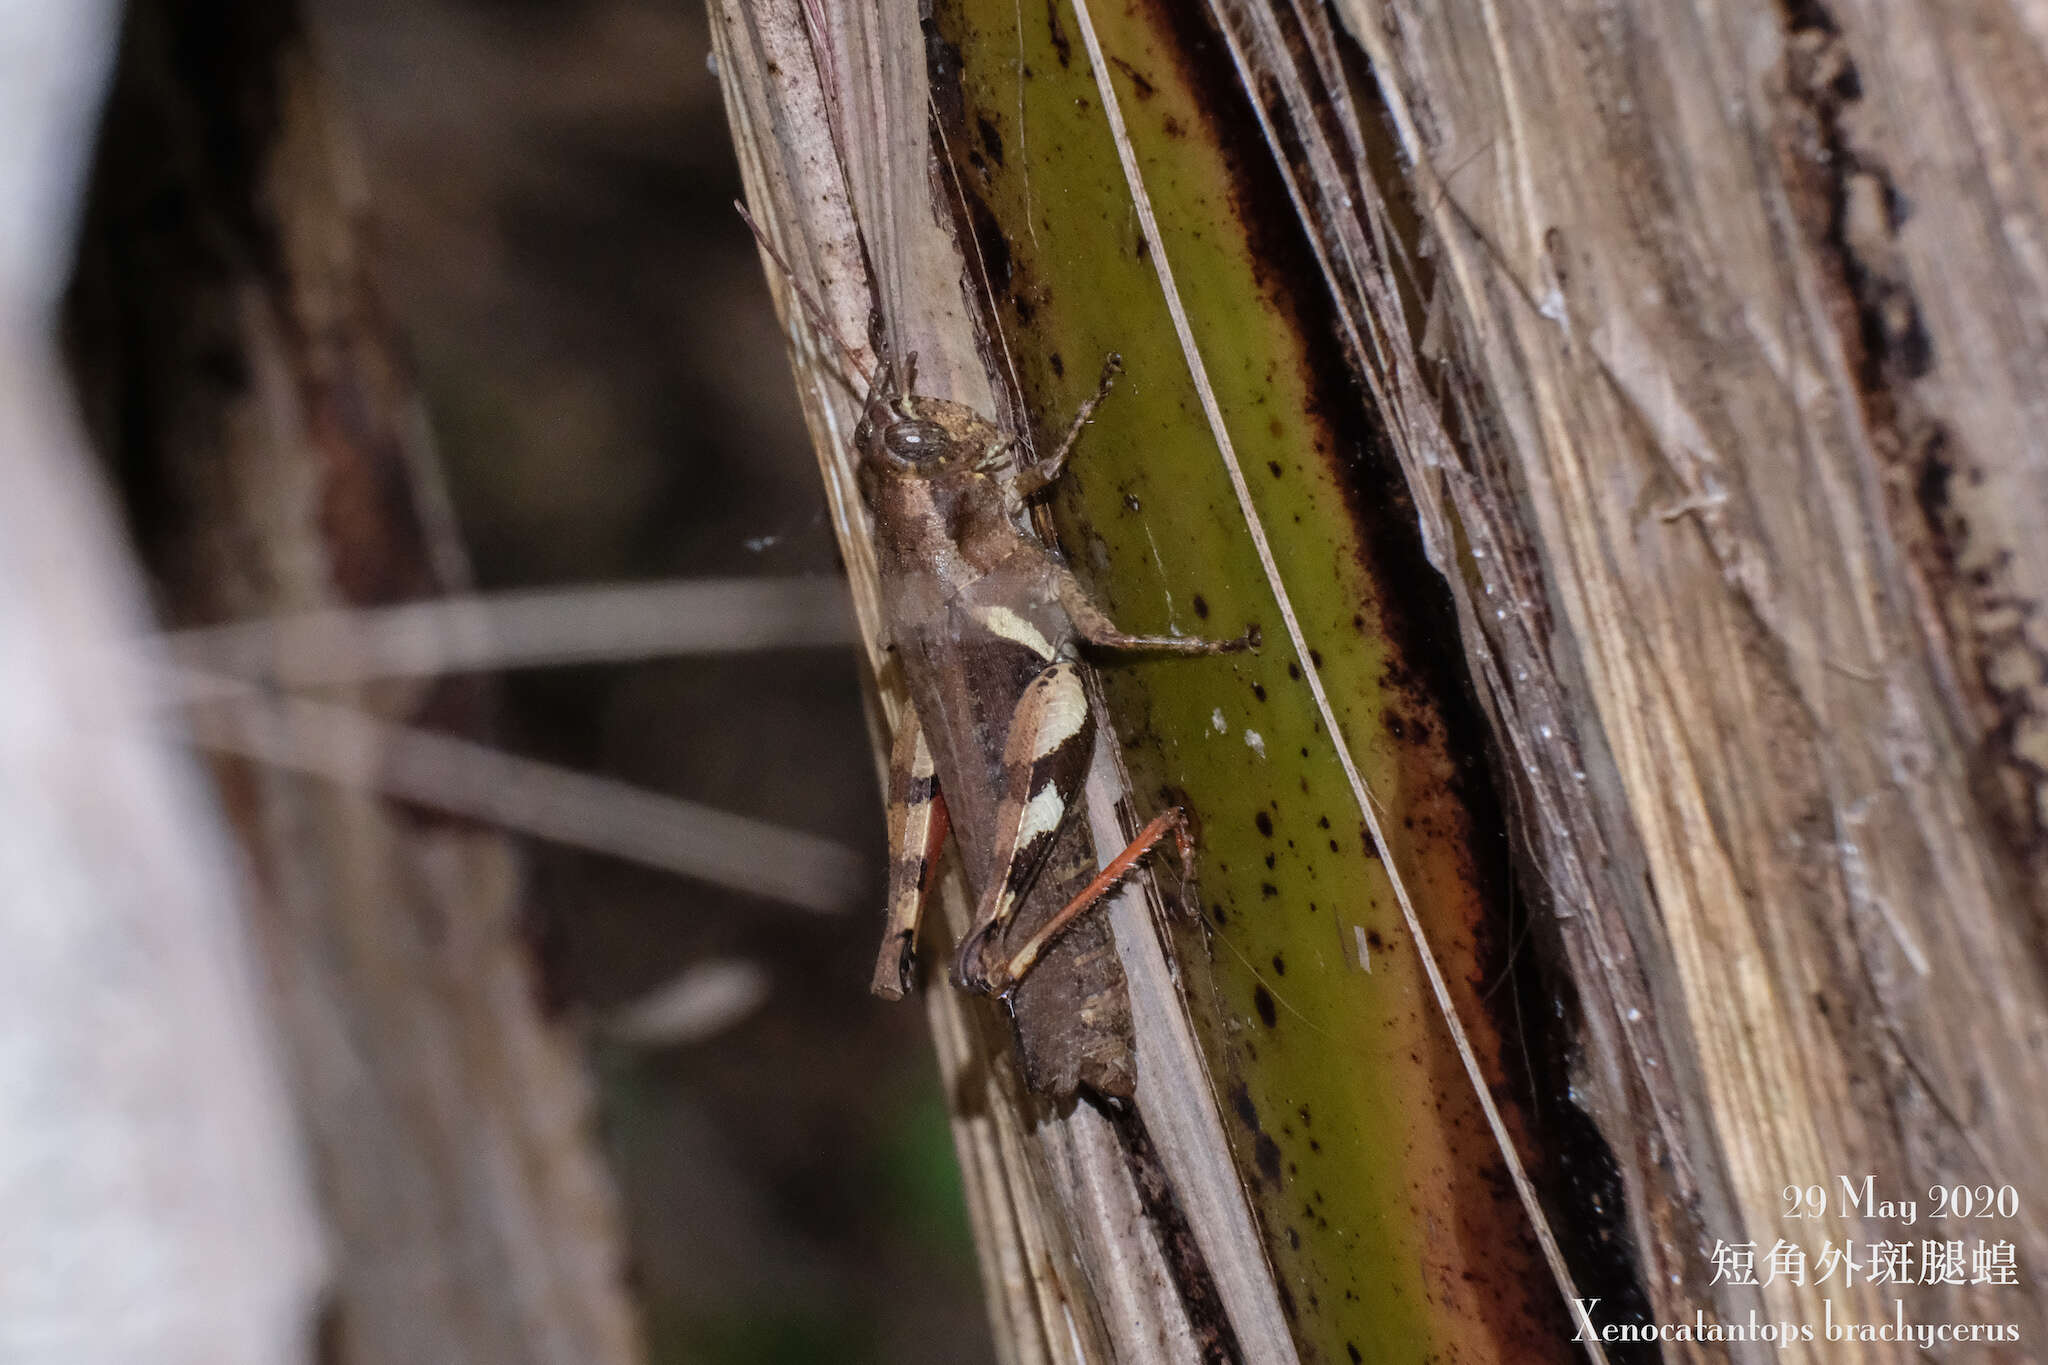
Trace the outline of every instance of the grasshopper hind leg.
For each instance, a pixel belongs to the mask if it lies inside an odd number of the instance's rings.
[[[1002,997],[1014,990],[1063,932],[1115,887],[1150,849],[1171,834],[1180,860],[1184,883],[1192,883],[1193,845],[1185,813],[1176,807],[1161,813],[1075,896],[1013,949],[1002,939],[1044,865],[1085,776],[1095,730],[1077,665],[1061,660],[1041,671],[1015,708],[1003,758],[1004,794],[998,815],[995,869],[976,914],[974,928],[961,945],[953,976],[961,986]]]
[[[1113,859],[1063,907],[1021,945],[999,967],[1008,989],[1024,979],[1044,951],[1078,918],[1111,892],[1143,856],[1170,833],[1174,838],[1184,883],[1192,883],[1193,845],[1185,813],[1176,806],[1157,815],[1117,857]]]
[[[1052,851],[1086,771],[1094,736],[1094,723],[1077,664],[1063,660],[1050,663],[1027,686],[1013,710],[1001,764],[1002,792],[995,824],[996,840],[992,868],[974,918],[974,927],[961,944],[953,979],[967,989],[1002,995],[1014,984],[996,956],[1001,941]]]

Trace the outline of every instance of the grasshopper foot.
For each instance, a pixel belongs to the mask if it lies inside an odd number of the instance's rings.
[[[962,941],[956,953],[951,974],[953,984],[960,989],[1000,997],[1013,989],[1016,983],[1010,976],[1006,962],[998,961],[992,971],[988,956],[995,924],[988,923],[974,929]]]

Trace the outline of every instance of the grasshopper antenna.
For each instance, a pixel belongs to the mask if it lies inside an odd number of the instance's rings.
[[[844,365],[860,378],[868,389],[872,389],[874,377],[860,361],[856,353],[839,334],[819,302],[806,287],[788,260],[769,238],[742,201],[734,200],[734,207],[753,234],[761,248],[775,263],[812,322],[835,346]],[[866,399],[865,391],[855,389],[855,398]],[[841,379],[853,390],[853,385],[842,374]]]

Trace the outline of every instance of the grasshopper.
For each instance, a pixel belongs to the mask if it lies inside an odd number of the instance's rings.
[[[1084,933],[1082,917],[1152,848],[1171,834],[1186,882],[1194,853],[1185,812],[1168,806],[1098,872],[1090,840],[1068,818],[1091,761],[1096,728],[1082,673],[1080,646],[1194,656],[1241,650],[1257,643],[1256,629],[1232,641],[1131,634],[1119,629],[1055,552],[1028,530],[1028,504],[1057,481],[1121,365],[1114,355],[1049,457],[1025,463],[1020,441],[966,405],[915,393],[915,354],[896,357],[881,343],[855,435],[858,483],[873,520],[889,648],[910,699],[892,743],[887,791],[890,866],[884,937],[871,989],[883,998],[900,999],[912,986],[917,935],[949,828],[960,846],[977,910],[951,964],[954,984],[1009,1001],[1032,1088],[1062,1096],[1084,1084],[1104,1094],[1129,1094],[1128,1002],[1105,925]],[[1025,1015],[1058,1022],[1028,1027]]]
[[[958,403],[914,395],[914,356],[882,363],[855,436],[863,495],[874,517],[889,633],[912,702],[892,751],[888,803],[891,860],[885,937],[873,985],[876,994],[899,999],[909,985],[915,938],[938,850],[948,829],[948,796],[971,782],[992,783],[997,794],[992,863],[981,880],[973,927],[956,952],[952,979],[965,988],[1005,997],[1027,976],[1048,946],[1170,832],[1185,865],[1192,855],[1185,814],[1173,807],[1153,819],[1129,846],[1020,943],[1007,934],[1054,847],[1089,765],[1095,728],[1080,669],[1077,645],[1191,655],[1238,651],[1251,642],[1126,634],[1091,600],[1064,561],[1025,529],[1026,503],[1056,481],[1120,365],[1114,355],[1053,454],[1039,463],[1019,464],[1017,443],[991,421]]]

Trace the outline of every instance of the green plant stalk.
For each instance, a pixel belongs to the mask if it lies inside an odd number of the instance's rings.
[[[962,0],[936,17],[959,62],[957,88],[939,87],[940,118],[1017,386],[1042,450],[1094,385],[1105,353],[1120,352],[1125,375],[1084,438],[1053,509],[1062,544],[1077,570],[1125,629],[1225,635],[1258,621],[1266,642],[1257,654],[1210,660],[1116,661],[1101,671],[1137,792],[1184,803],[1197,818],[1204,925],[1175,933],[1188,993],[1296,1337],[1310,1360],[1564,1359],[1570,1330],[1391,892],[1387,858],[1405,880],[1496,1094],[1508,1069],[1485,996],[1503,962],[1504,837],[1471,729],[1436,652],[1456,639],[1445,592],[1419,551],[1414,513],[1331,357],[1335,344],[1299,274],[1276,182],[1266,195],[1254,163],[1264,152],[1227,123],[1241,102],[1224,61],[1154,7],[1098,7],[1095,18],[1196,337],[1313,658],[1297,660],[1180,353],[1070,11]],[[1375,850],[1302,674],[1318,668],[1391,843]]]

